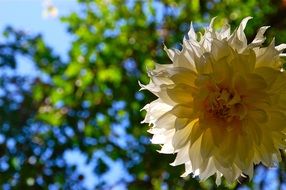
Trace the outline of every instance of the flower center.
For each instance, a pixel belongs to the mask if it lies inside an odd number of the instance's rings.
[[[232,121],[237,114],[235,111],[238,107],[241,107],[241,100],[239,96],[234,93],[231,92],[227,89],[221,89],[221,90],[214,92],[211,93],[208,99],[206,109],[207,113],[216,118],[225,120],[228,122]]]

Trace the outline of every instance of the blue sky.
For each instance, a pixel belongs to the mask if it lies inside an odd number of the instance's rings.
[[[66,31],[66,26],[57,18],[52,18],[46,19],[42,17],[42,12],[44,9],[44,0],[0,0],[0,32],[2,32],[6,26],[11,26],[16,29],[20,29],[32,34],[36,34],[41,33],[45,41],[50,46],[59,54],[64,58],[67,58],[67,52],[69,48],[72,37]],[[78,10],[78,5],[76,0],[52,0],[52,2],[58,9],[58,17],[70,14],[70,12]],[[32,77],[40,74],[36,70],[34,65],[27,58],[23,57],[18,57],[17,74],[28,75]],[[0,34],[0,42],[2,37]]]
[[[0,0],[0,31],[4,30],[5,26],[10,25],[15,28],[23,30],[30,33],[39,33],[43,34],[45,41],[51,46],[60,54],[64,57],[69,47],[69,43],[71,40],[71,36],[66,33],[66,28],[64,24],[60,22],[57,18],[53,19],[45,19],[42,17],[43,5],[44,0]],[[59,12],[59,16],[67,15],[69,13],[78,9],[78,5],[75,0],[52,0],[53,4],[58,8]]]

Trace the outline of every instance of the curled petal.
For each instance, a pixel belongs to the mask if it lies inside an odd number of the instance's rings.
[[[266,31],[270,26],[264,26],[260,28],[254,39],[249,46],[253,47],[258,46],[260,46],[266,39],[266,37],[264,37],[264,34]]]

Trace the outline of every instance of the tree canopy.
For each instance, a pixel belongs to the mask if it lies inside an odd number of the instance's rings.
[[[176,155],[161,155],[156,152],[160,147],[150,144],[149,126],[140,123],[146,113],[139,111],[143,106],[156,98],[152,94],[139,90],[138,81],[148,84],[147,69],[154,67],[154,63],[171,63],[163,49],[164,44],[170,48],[178,47],[187,33],[191,22],[195,22],[194,28],[199,31],[216,15],[215,26],[220,27],[227,21],[236,26],[246,15],[253,17],[246,32],[250,41],[258,28],[263,25],[272,26],[267,34],[268,38],[275,37],[278,43],[286,42],[286,1],[264,0],[224,0],[189,1],[185,0],[78,0],[79,12],[72,12],[61,19],[67,30],[73,38],[68,54],[68,59],[64,59],[38,35],[27,34],[21,30],[8,27],[3,31],[4,40],[0,42],[0,67],[1,71],[0,90],[0,189],[87,189],[84,181],[86,176],[77,170],[77,166],[67,163],[65,158],[68,151],[78,151],[86,157],[86,163],[93,163],[92,168],[97,180],[94,189],[112,189],[119,186],[128,189],[175,189],[236,189],[243,186],[251,189],[266,188],[268,183],[267,178],[248,181],[228,185],[224,183],[217,188],[213,178],[203,182],[191,177],[185,178],[180,177],[184,170],[183,166],[173,167],[169,165],[174,159]],[[28,58],[36,67],[40,74],[34,77],[18,75],[15,70],[21,58]],[[106,173],[114,167],[109,161],[119,163],[123,166],[125,174],[117,177],[116,181],[107,179]],[[285,159],[276,171],[275,179],[279,187],[286,186]],[[265,168],[257,166],[256,175]]]

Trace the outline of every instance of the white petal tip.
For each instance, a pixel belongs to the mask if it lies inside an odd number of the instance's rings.
[[[141,88],[140,87],[139,91],[147,89],[145,87],[145,85],[144,85],[139,81],[138,80],[138,84]]]
[[[187,173],[185,173],[180,176],[180,177],[184,178],[188,176],[190,174]]]

